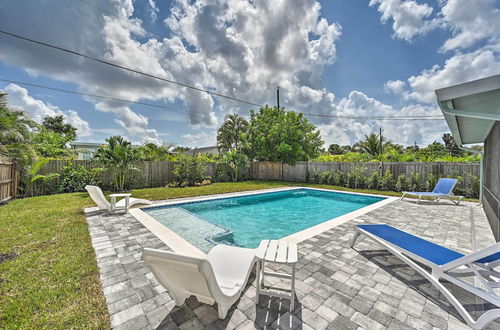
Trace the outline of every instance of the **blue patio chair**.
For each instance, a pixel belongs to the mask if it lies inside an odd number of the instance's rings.
[[[495,279],[500,279],[500,273],[493,269],[500,264],[500,243],[494,244],[484,249],[465,255],[415,236],[386,224],[375,224],[371,225],[356,225],[356,232],[351,243],[352,249],[358,237],[363,234],[381,245],[390,252],[403,261],[431,282],[457,310],[468,325],[475,329],[481,329],[485,327],[491,322],[500,317],[500,309],[491,309],[475,320],[453,294],[441,283],[439,279],[444,279],[493,304],[500,308],[500,298],[493,289],[500,287],[500,283]],[[429,267],[431,271],[428,271],[414,261]],[[463,277],[469,277],[471,281],[465,281]]]
[[[457,179],[447,178],[441,178],[437,183],[432,192],[408,192],[404,191],[401,197],[401,201],[406,195],[418,196],[417,204],[419,203],[423,195],[425,197],[430,197],[438,201],[442,198],[446,198],[452,200],[457,206],[463,198],[463,196],[457,196],[453,195],[453,190],[458,181]]]

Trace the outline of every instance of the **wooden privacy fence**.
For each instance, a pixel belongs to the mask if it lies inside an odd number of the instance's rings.
[[[251,164],[250,174],[252,179],[261,180],[278,180],[298,182],[303,182],[310,181],[315,172],[320,173],[328,171],[333,172],[340,171],[348,174],[354,166],[359,166],[364,169],[366,176],[370,175],[372,171],[380,171],[381,175],[388,169],[396,179],[401,174],[409,176],[413,173],[420,173],[421,184],[424,184],[426,179],[429,174],[445,176],[458,175],[464,178],[463,187],[469,187],[472,176],[480,177],[480,163],[434,162],[429,163],[413,162],[368,162],[360,163],[338,162],[299,162],[292,166],[286,164],[271,162],[255,162]]]
[[[134,189],[141,188],[161,187],[174,180],[173,170],[177,162],[163,161],[139,161],[134,163],[138,170],[129,171],[127,181],[129,187]],[[49,160],[39,173],[45,175],[51,173],[56,173],[61,174],[65,166],[70,163],[75,167],[80,165],[88,170],[99,167],[98,164],[89,160]],[[54,193],[54,190],[50,188],[54,181],[46,183],[39,181],[37,184],[36,194],[39,195]],[[113,181],[113,173],[110,171],[104,171],[99,175],[104,187],[110,187]],[[216,173],[216,163],[205,163],[206,167],[205,176],[214,177]]]
[[[13,159],[0,155],[0,203],[3,203],[11,199],[16,198],[19,180],[19,175],[18,171],[17,166]]]
[[[402,174],[409,176],[413,173],[420,173],[421,184],[424,185],[429,174],[446,176],[457,175],[464,177],[463,188],[469,188],[471,183],[471,175],[479,177],[479,163],[448,163],[388,162],[384,163],[378,162],[355,163],[341,162],[299,162],[293,166],[275,162],[252,162],[249,168],[242,169],[242,173],[251,179],[260,180],[271,180],[301,182],[312,181],[314,173],[343,171],[347,175],[354,166],[361,166],[367,176],[373,171],[380,171],[382,175],[386,170],[390,170],[395,179]],[[138,188],[161,187],[174,180],[173,171],[176,162],[162,161],[141,161],[134,163],[140,170],[129,172],[129,188]],[[51,160],[41,169],[40,174],[57,173],[62,173],[64,166],[69,162],[65,160]],[[72,160],[73,165],[81,165],[87,169],[91,169],[99,165],[87,160]],[[104,186],[108,188],[113,180],[113,172],[102,172],[101,177]],[[216,178],[217,167],[215,163],[206,163],[207,168],[204,175]],[[50,193],[50,187],[41,187],[39,194],[45,194]]]

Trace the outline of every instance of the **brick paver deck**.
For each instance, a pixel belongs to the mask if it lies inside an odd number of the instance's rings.
[[[254,304],[256,276],[252,275],[242,296],[229,312],[225,320],[218,320],[216,307],[200,303],[192,296],[183,306],[177,307],[163,287],[158,284],[151,272],[142,260],[142,249],[146,247],[168,250],[168,247],[131,215],[107,215],[92,213],[92,209],[86,209],[87,218],[99,268],[103,289],[111,319],[111,326],[116,329],[289,329],[436,329],[468,329],[458,314],[442,296],[420,275],[376,244],[366,239],[359,239],[355,250],[349,247],[354,225],[362,223],[386,223],[462,252],[471,252],[474,243],[480,248],[495,242],[481,208],[474,203],[465,203],[458,207],[446,201],[439,203],[424,202],[418,206],[414,201],[402,201],[398,200],[307,240],[299,244],[299,261],[297,265],[296,299],[294,312],[288,312],[289,301],[262,296],[258,305]],[[470,294],[453,286],[452,291],[473,310],[480,314],[486,307]],[[496,323],[489,328],[498,328]]]

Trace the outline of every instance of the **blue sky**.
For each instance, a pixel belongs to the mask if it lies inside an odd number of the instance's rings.
[[[81,52],[132,68],[260,104],[274,104],[276,85],[281,87],[281,104],[290,109],[314,114],[340,116],[434,116],[440,113],[434,98],[435,89],[500,73],[500,0],[445,0],[433,2],[407,0],[331,1],[296,0],[282,1],[262,0],[144,1],[118,0],[112,1],[72,0],[61,6],[61,0],[45,0],[38,2],[7,0],[0,3],[0,29]],[[135,143],[151,142],[198,146],[215,145],[215,135],[226,114],[235,113],[247,116],[250,106],[140,76],[0,35],[0,79],[19,81],[161,105],[162,109],[66,94],[18,84],[0,82],[0,89],[8,93],[10,104],[23,109],[39,122],[46,115],[62,114],[79,129],[79,140],[99,143],[111,135],[124,135]],[[353,143],[382,126],[390,139],[403,144],[426,144],[439,139],[448,130],[444,120],[420,121],[370,121],[309,116],[318,127],[326,143]]]

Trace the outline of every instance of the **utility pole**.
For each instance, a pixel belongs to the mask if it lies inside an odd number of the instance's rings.
[[[379,136],[379,149],[381,155],[383,153],[382,146],[382,127],[380,127]]]
[[[277,106],[279,110],[280,107],[280,102],[279,89],[279,85],[277,88]]]

